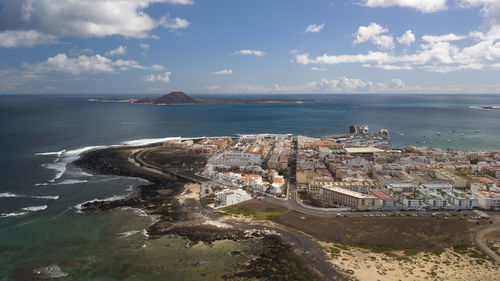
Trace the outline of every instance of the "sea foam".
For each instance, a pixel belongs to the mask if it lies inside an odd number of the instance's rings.
[[[9,192],[4,192],[6,193],[0,193],[0,198],[27,198],[40,199],[44,199],[55,200],[59,199],[59,197],[58,195],[50,196],[51,195],[47,196],[27,195],[22,195]]]
[[[0,218],[12,217],[24,215],[28,212],[18,212],[16,213],[0,213]]]
[[[37,206],[25,207],[20,210],[27,211],[41,211],[47,209],[48,206],[47,205],[43,205],[41,206]]]

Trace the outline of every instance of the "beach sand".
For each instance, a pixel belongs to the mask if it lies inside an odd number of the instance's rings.
[[[389,256],[385,253],[375,253],[369,250],[353,247],[348,247],[341,245],[337,245],[330,243],[318,242],[326,249],[334,248],[337,250],[330,251],[331,263],[357,280],[461,280],[497,280],[500,275],[500,266],[481,254],[474,248],[468,248],[467,250],[458,252],[449,248],[441,253],[422,252],[412,255],[407,255],[402,251],[395,251],[390,253]]]

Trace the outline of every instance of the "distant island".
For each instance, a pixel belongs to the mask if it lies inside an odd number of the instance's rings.
[[[176,105],[199,104],[259,104],[282,103],[299,103],[312,100],[300,99],[301,100],[293,99],[235,99],[213,98],[196,99],[191,97],[183,92],[172,92],[159,97],[134,98],[130,99],[100,99],[97,101],[112,102],[124,102],[146,104],[169,105]]]

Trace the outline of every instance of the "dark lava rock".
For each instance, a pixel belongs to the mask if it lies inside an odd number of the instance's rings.
[[[220,240],[233,240],[237,241],[245,238],[244,232],[239,230],[229,229],[221,229],[202,226],[186,226],[184,227],[176,227],[160,232],[152,230],[155,235],[159,235],[172,234],[187,238],[193,243],[195,244],[199,242],[211,243]],[[147,232],[150,233],[150,231]]]
[[[262,240],[264,244],[263,252],[256,258],[252,260],[249,264],[236,273],[231,275],[226,275],[222,277],[225,280],[270,280],[277,281],[300,280],[308,281],[321,280],[323,279],[312,269],[306,265],[298,255],[294,252],[290,246],[282,242],[281,238],[277,235],[267,235]]]

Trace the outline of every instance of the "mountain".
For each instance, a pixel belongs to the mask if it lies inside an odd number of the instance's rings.
[[[135,102],[140,103],[164,104],[191,104],[200,103],[200,102],[192,98],[183,92],[172,92],[157,98],[145,98],[139,99]]]

